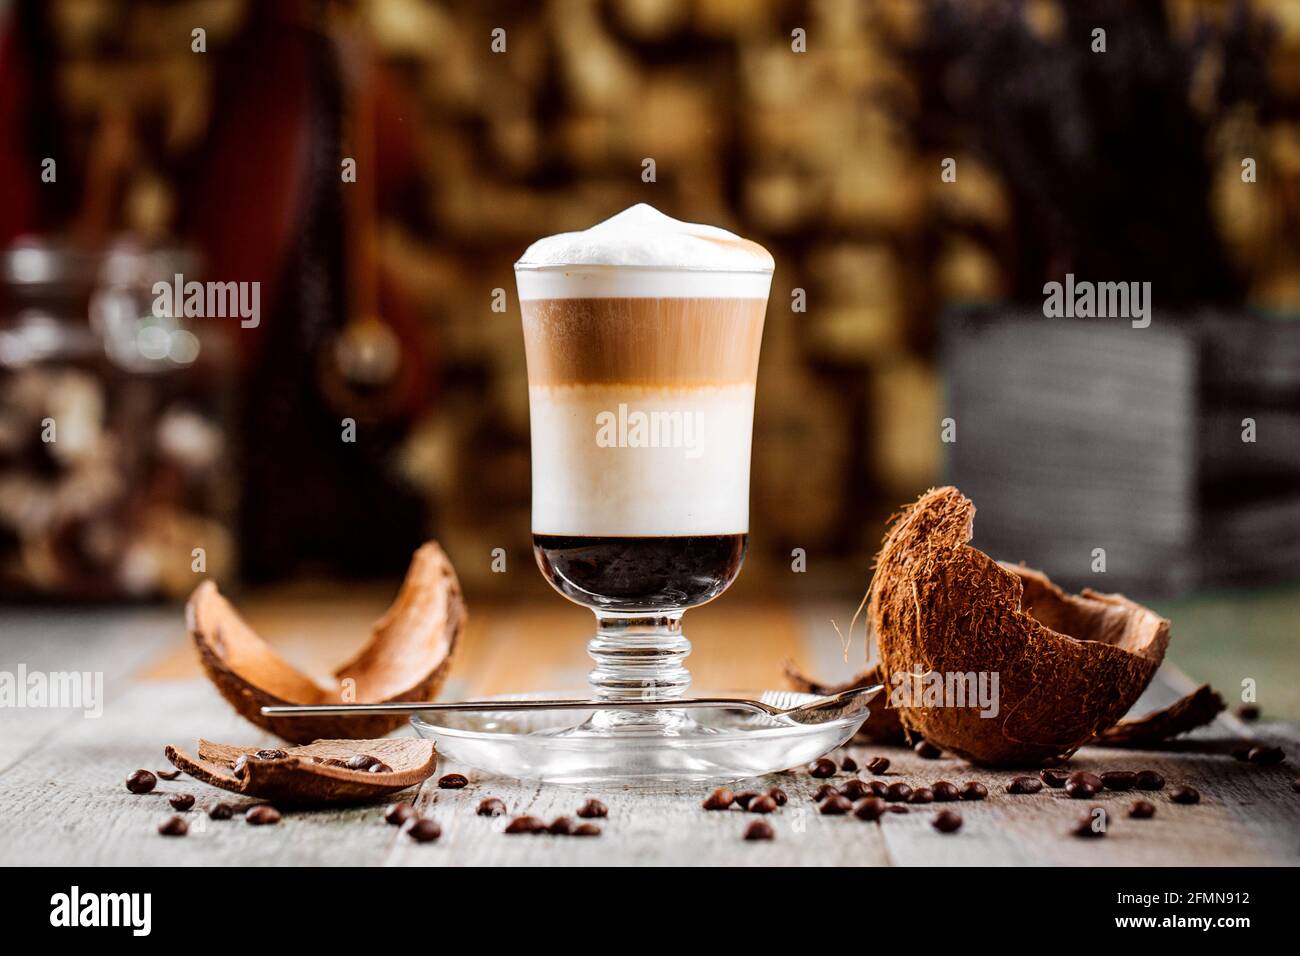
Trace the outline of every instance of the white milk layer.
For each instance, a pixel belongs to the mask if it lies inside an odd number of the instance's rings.
[[[535,534],[606,536],[658,536],[736,534],[748,531],[749,476],[754,386],[749,384],[685,388],[603,385],[530,386],[532,466],[532,529]]]

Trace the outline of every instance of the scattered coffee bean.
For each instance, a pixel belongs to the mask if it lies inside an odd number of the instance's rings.
[[[257,826],[277,824],[281,819],[281,814],[276,808],[268,804],[258,804],[249,808],[244,815],[247,823]]]
[[[598,800],[593,798],[586,801],[576,812],[579,817],[584,819],[599,818],[604,818],[608,816],[608,809],[605,804]]]
[[[775,836],[775,832],[772,826],[764,820],[754,820],[747,825],[743,834],[743,839],[747,841],[768,841],[773,840]]]
[[[1096,796],[1101,790],[1086,778],[1072,778],[1066,781],[1065,791],[1072,799],[1088,799]]]
[[[729,809],[735,800],[735,796],[732,791],[726,788],[717,788],[702,802],[702,807],[707,810],[724,810]]]
[[[958,800],[962,794],[958,788],[950,782],[943,780],[934,783],[930,789],[936,802],[950,802]]]
[[[535,816],[524,815],[513,818],[503,831],[508,834],[536,834],[546,831],[546,824]]]
[[[282,759],[289,756],[286,751],[278,749],[264,749],[256,752],[254,756],[259,760],[269,760]]]
[[[981,801],[987,798],[988,794],[988,790],[986,786],[977,781],[970,781],[965,784],[960,793],[961,800],[972,801]]]
[[[1068,771],[1051,768],[1045,768],[1039,771],[1040,780],[1049,787],[1055,789],[1060,789],[1064,787],[1069,775]]]
[[[171,781],[176,779],[179,777],[181,772],[178,770],[159,769],[159,770],[154,771],[157,777],[163,780]]]
[[[173,815],[158,826],[158,831],[161,835],[168,836],[185,836],[188,832],[188,824],[184,818],[178,815]]]
[[[867,781],[873,795],[883,798],[887,795],[888,785],[882,781]]]
[[[1200,793],[1193,787],[1184,785],[1173,788],[1170,792],[1169,799],[1174,803],[1188,805],[1199,803],[1200,799]]]
[[[928,741],[922,740],[913,747],[914,751],[920,758],[929,760],[940,759],[944,754],[940,748]]]
[[[569,835],[573,832],[574,826],[572,820],[567,817],[561,816],[552,821],[547,828],[548,833],[555,835]]]
[[[412,818],[418,816],[414,807],[408,803],[395,803],[388,806],[385,811],[384,818],[387,823],[393,825],[403,825]]]
[[[137,769],[126,780],[126,787],[132,794],[142,794],[150,792],[156,787],[157,777],[149,771],[142,769]]]
[[[486,797],[480,801],[476,809],[476,814],[480,816],[491,817],[504,816],[507,812],[507,806],[500,798],[494,797]]]
[[[179,811],[187,811],[192,808],[195,802],[195,798],[192,794],[186,793],[177,793],[170,795],[169,800],[170,805],[175,809]]]
[[[890,765],[890,759],[880,756],[878,756],[871,759],[867,765],[867,770],[874,775],[880,776],[886,773]]]
[[[214,820],[228,820],[232,818],[235,809],[231,804],[223,802],[218,802],[211,807],[208,811],[209,817]]]
[[[389,773],[393,772],[393,768],[385,763],[381,762],[376,762],[366,769],[368,773]]]
[[[865,821],[875,821],[886,811],[887,805],[883,798],[873,796],[864,799],[858,803],[854,810],[854,815],[859,819]]]
[[[900,781],[890,784],[887,788],[885,796],[886,800],[892,802],[905,802],[911,797],[912,789],[909,785]]]
[[[837,769],[836,764],[828,758],[822,757],[809,766],[809,774],[815,778],[823,779],[831,777],[836,773]]]
[[[913,790],[909,797],[908,802],[916,804],[927,804],[935,801],[935,793],[929,788],[921,787]]]
[[[865,796],[869,795],[872,791],[870,786],[864,781],[858,778],[851,778],[843,784],[840,792],[849,799],[855,801]]]
[[[582,837],[597,836],[601,835],[602,831],[598,825],[591,823],[584,823],[575,827],[572,832],[572,836]]]
[[[774,799],[767,795],[760,795],[751,801],[746,809],[752,813],[766,814],[777,811],[777,805]]]
[[[822,784],[814,793],[813,798],[816,802],[820,802],[825,799],[832,796],[840,795],[840,790],[832,784]]]
[[[426,818],[418,818],[409,821],[404,827],[404,831],[410,839],[418,843],[427,843],[440,838],[442,831],[440,826],[436,821]]]
[[[245,754],[241,754],[234,762],[232,766],[232,773],[237,777],[243,777],[249,760],[249,755]]]
[[[767,795],[775,802],[778,807],[785,806],[788,802],[788,796],[785,791],[780,788],[774,787],[768,791]]]
[[[852,811],[853,805],[849,799],[842,795],[837,794],[826,799],[820,806],[820,813],[824,815],[843,815]]]
[[[437,783],[438,787],[442,789],[460,789],[466,787],[469,782],[468,778],[464,775],[459,773],[449,773],[440,777]]]
[[[1260,708],[1256,705],[1250,704],[1243,704],[1237,710],[1237,714],[1240,719],[1247,722],[1252,722],[1256,721],[1260,718],[1261,714]]]
[[[1079,818],[1077,824],[1071,832],[1074,836],[1084,838],[1103,838],[1106,834],[1107,816],[1104,808],[1094,807],[1092,812]],[[1100,811],[1099,815],[1096,811]]]
[[[1132,805],[1129,812],[1130,817],[1138,819],[1148,819],[1154,816],[1156,812],[1156,808],[1154,804],[1146,800],[1137,800]]]
[[[908,807],[901,804],[891,804],[886,806],[886,812],[890,813],[905,814],[909,813]]]
[[[936,814],[932,822],[933,827],[940,832],[945,833],[952,833],[958,830],[962,825],[963,821],[961,815],[951,810],[944,810]]]
[[[1230,753],[1236,759],[1243,762],[1248,761],[1250,752],[1254,747],[1253,743],[1235,747]]]
[[[1041,790],[1043,785],[1041,780],[1027,776],[1019,776],[1012,779],[1006,787],[1008,793],[1021,795],[1038,793]]]
[[[734,795],[734,802],[743,809],[747,809],[750,803],[760,795],[757,791],[742,791]]]
[[[1259,746],[1251,749],[1248,754],[1248,761],[1255,764],[1268,766],[1280,764],[1285,760],[1285,754],[1281,747],[1273,747]]]
[[[859,768],[857,762],[850,756],[845,756],[840,763],[840,769],[846,773],[855,773]]]
[[[1165,780],[1162,775],[1153,770],[1144,770],[1137,773],[1135,780],[1135,785],[1137,789],[1145,791],[1157,791],[1163,789],[1165,785]]]
[[[1137,773],[1130,771],[1108,771],[1101,774],[1101,778],[1104,788],[1113,791],[1125,791],[1133,789],[1136,785]]]
[[[347,769],[356,770],[366,770],[374,764],[380,761],[378,759],[369,754],[359,753],[352,756],[346,760],[345,765]]]
[[[1087,771],[1076,771],[1067,778],[1067,784],[1071,779],[1085,782],[1093,787],[1096,791],[1100,792],[1104,787],[1102,779],[1097,775]]]

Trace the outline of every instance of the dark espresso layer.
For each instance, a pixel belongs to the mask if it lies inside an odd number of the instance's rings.
[[[743,562],[747,541],[747,534],[691,536],[613,537],[534,535],[534,550],[539,566],[550,583],[565,596],[584,605],[622,612],[662,611],[702,605],[718,595],[734,580]]]

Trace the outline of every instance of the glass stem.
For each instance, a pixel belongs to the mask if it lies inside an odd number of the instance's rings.
[[[692,648],[681,628],[682,611],[641,614],[613,613],[596,609],[597,632],[588,645],[588,652],[596,665],[589,674],[589,683],[596,698],[604,700],[666,700],[683,696],[692,682],[684,663]],[[591,720],[596,725],[611,728],[661,727],[682,719],[682,711],[598,711]]]

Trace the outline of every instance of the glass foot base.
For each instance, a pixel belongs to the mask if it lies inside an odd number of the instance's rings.
[[[412,724],[420,736],[436,740],[438,751],[450,760],[498,775],[572,785],[613,784],[636,786],[678,781],[730,781],[802,766],[847,742],[866,718],[865,712],[817,725],[794,725],[741,711],[705,709],[688,712],[666,711],[667,722],[655,726],[604,728],[590,716],[576,722],[572,711],[454,713],[412,717]],[[779,707],[793,707],[816,698],[790,691],[741,692],[707,692],[699,695],[755,698]],[[500,700],[536,700],[582,696],[583,692],[501,695]]]

